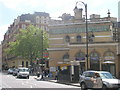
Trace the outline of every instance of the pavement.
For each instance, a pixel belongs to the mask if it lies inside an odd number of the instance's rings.
[[[56,80],[48,80],[51,82],[64,84],[69,85],[80,87],[80,84],[78,83],[73,83],[63,82],[59,82]]]
[[[80,87],[80,84],[79,83],[75,83],[63,82],[59,82],[52,77],[51,78],[49,77],[45,77],[45,81],[53,82],[54,83],[58,83],[62,84],[75,86]],[[35,80],[36,79],[38,81],[40,81],[40,77],[38,78],[37,76],[33,76]]]

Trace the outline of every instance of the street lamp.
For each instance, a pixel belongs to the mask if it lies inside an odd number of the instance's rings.
[[[87,68],[85,69],[88,69],[88,28],[87,15],[87,4],[83,3],[85,2],[79,1],[77,2],[76,3],[76,8],[77,6],[77,5],[79,2],[83,4],[85,7],[85,15],[86,17],[85,16],[86,28],[86,64]]]
[[[41,57],[42,55],[41,60],[41,65],[42,63],[41,68],[43,72],[43,60],[44,62],[43,57],[43,31],[42,29],[41,34],[42,40],[41,38],[42,42],[42,50],[41,48],[42,52]]]

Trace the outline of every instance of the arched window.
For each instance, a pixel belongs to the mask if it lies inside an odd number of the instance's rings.
[[[70,42],[70,37],[67,35],[65,38],[65,42]]]
[[[85,54],[82,52],[78,52],[75,56],[75,60],[85,60]]]
[[[80,43],[81,41],[81,36],[79,35],[76,37],[77,43]]]
[[[67,52],[63,57],[64,62],[69,61],[69,54]]]
[[[100,70],[100,61],[99,63],[100,58],[99,54],[96,52],[92,52],[90,55],[90,69],[95,70]]]
[[[105,56],[114,56],[114,53],[111,51],[107,51],[105,54]]]
[[[109,51],[105,52],[104,56],[104,60],[114,60],[115,59],[115,55],[112,51]]]

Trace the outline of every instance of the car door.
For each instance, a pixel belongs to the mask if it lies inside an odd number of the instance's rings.
[[[93,78],[94,72],[87,72],[85,76],[85,81],[87,88],[92,88],[93,86],[93,81],[91,80],[92,76]]]

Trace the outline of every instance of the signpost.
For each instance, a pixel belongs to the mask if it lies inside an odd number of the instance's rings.
[[[43,55],[44,58],[48,58],[49,57],[49,53],[47,52],[46,51]]]

